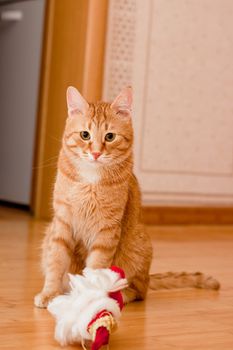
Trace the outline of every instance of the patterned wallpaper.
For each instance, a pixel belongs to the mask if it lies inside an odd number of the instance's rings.
[[[132,63],[134,60],[134,48],[136,32],[135,33],[136,25],[136,16],[137,2],[134,0],[118,0],[118,1],[109,1],[108,28],[106,46],[107,44],[106,51],[107,55],[105,63],[105,77],[104,92],[103,94],[105,99],[112,100],[118,95],[123,86],[127,86],[132,84],[132,80],[133,68]]]

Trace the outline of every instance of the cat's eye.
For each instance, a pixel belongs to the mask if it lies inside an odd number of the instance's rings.
[[[111,142],[115,139],[116,135],[115,133],[108,133],[105,135],[105,139],[107,142]]]
[[[91,136],[89,132],[87,131],[82,131],[81,130],[80,135],[83,140],[90,140]]]

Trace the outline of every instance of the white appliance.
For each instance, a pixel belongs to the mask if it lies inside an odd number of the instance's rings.
[[[26,205],[30,204],[32,177],[32,172],[35,143],[35,135],[41,59],[41,52],[43,33],[45,0],[29,0],[27,1],[1,1],[0,4],[0,200],[12,202]]]

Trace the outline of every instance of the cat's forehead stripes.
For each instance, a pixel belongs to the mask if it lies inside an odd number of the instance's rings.
[[[92,123],[97,126],[99,127],[102,123],[106,123],[108,116],[108,112],[110,105],[109,103],[101,102],[95,103],[97,104],[91,103],[89,105],[89,116],[91,120],[90,125],[89,123],[90,127]],[[106,124],[105,127],[106,129]]]

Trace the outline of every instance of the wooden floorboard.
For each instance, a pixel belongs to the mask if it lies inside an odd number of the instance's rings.
[[[181,271],[185,270],[190,271],[200,270],[213,275],[220,280],[222,287],[219,292],[196,290],[149,291],[147,301],[130,304],[124,309],[120,327],[111,337],[110,350],[131,349],[154,350],[167,350],[171,349],[182,350],[226,350],[233,350],[233,226],[151,226],[148,229],[153,239],[154,255],[151,272],[174,270]],[[47,311],[38,309],[33,306],[33,297],[40,289],[42,285],[42,278],[39,268],[40,243],[46,223],[33,220],[27,213],[14,209],[0,208],[0,314],[0,349],[50,350],[61,349],[59,345],[53,340],[54,321]],[[70,350],[76,347],[65,347]]]

